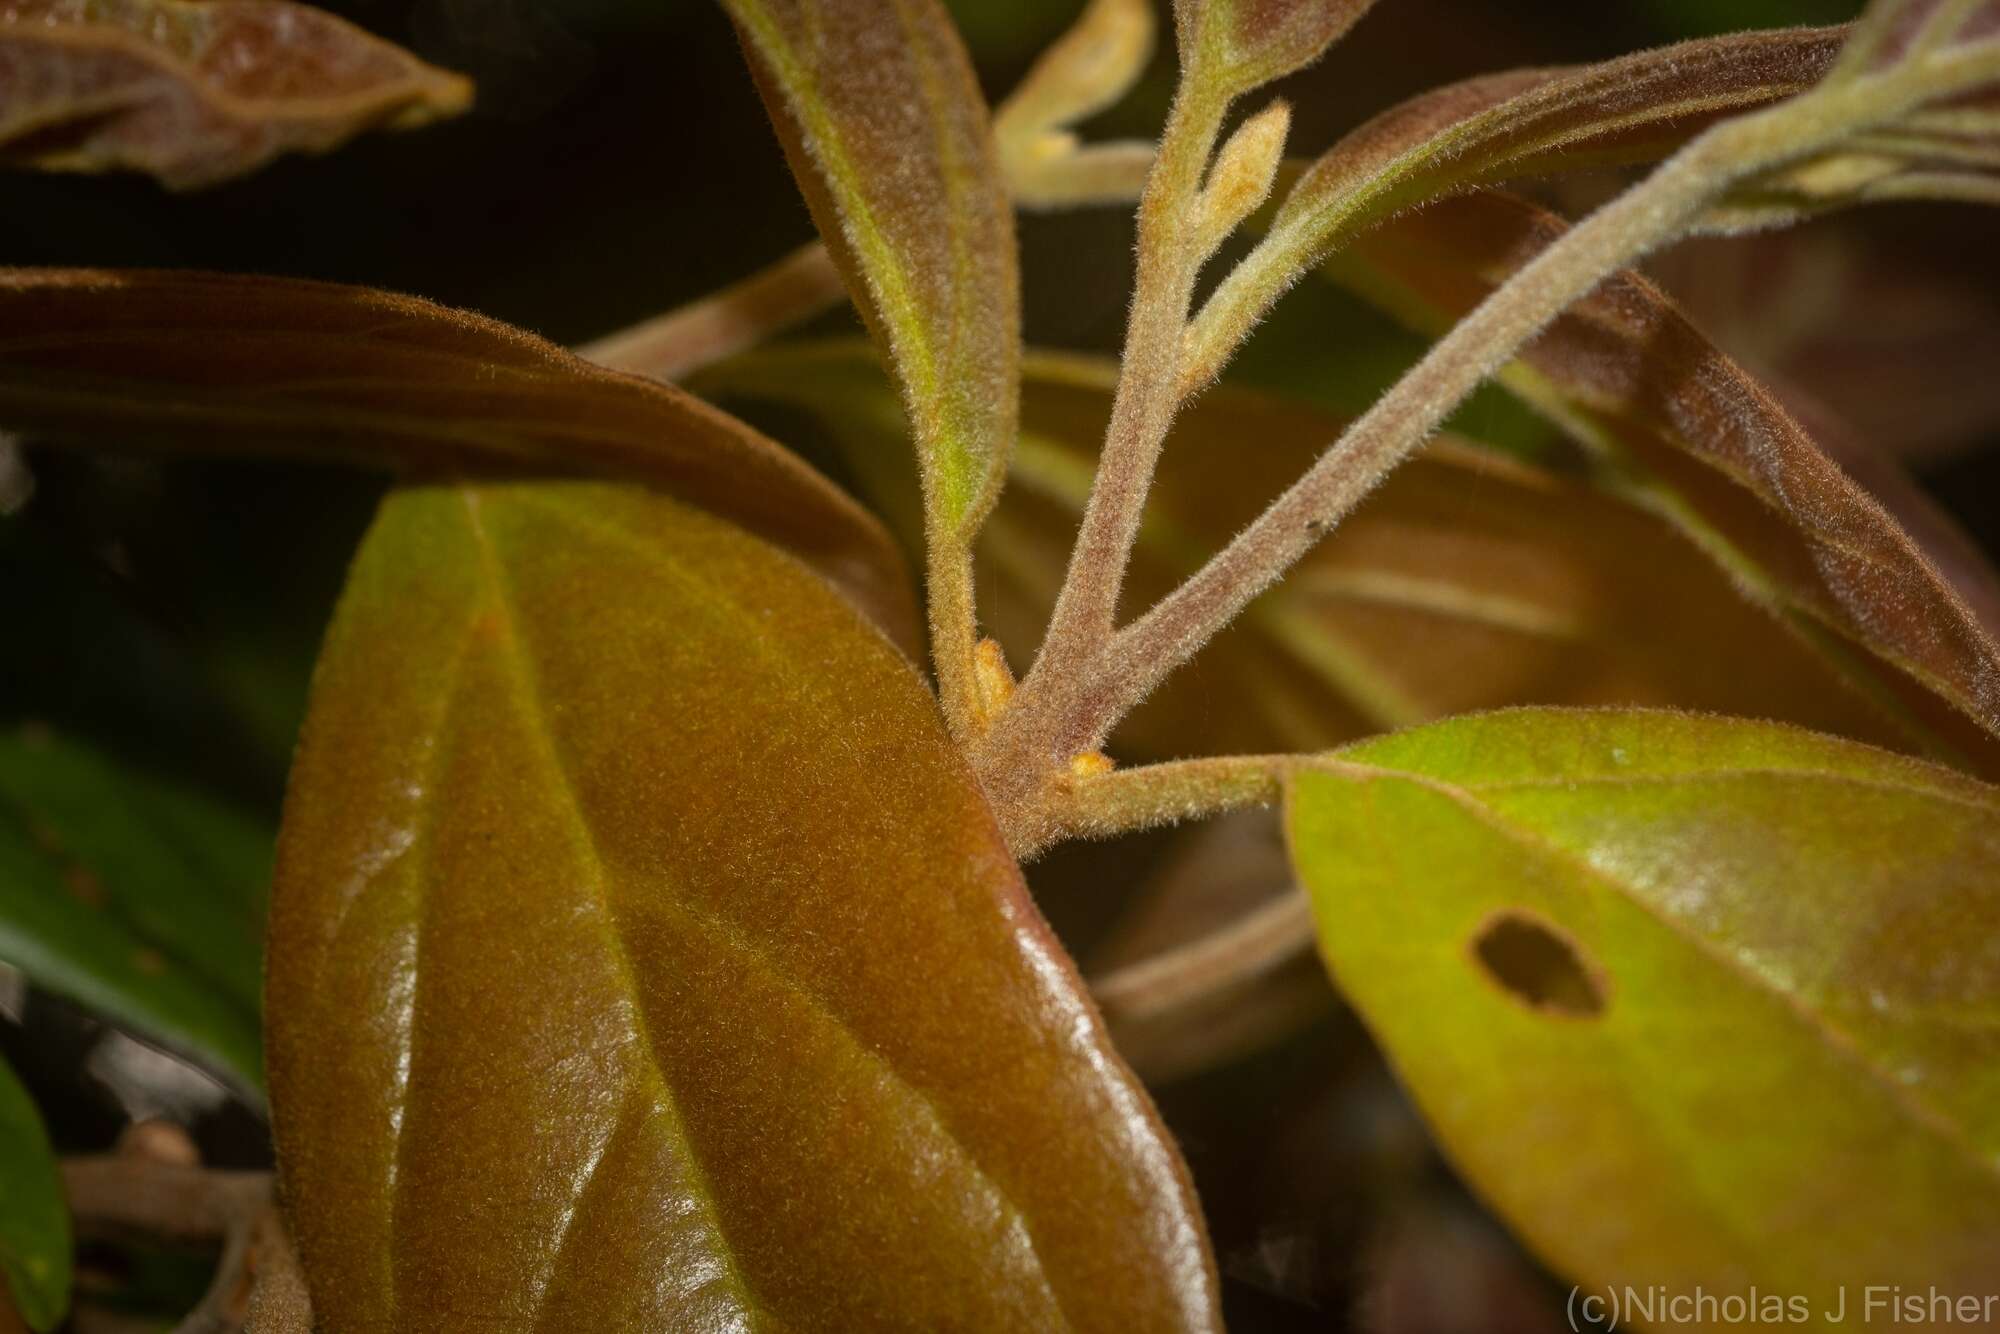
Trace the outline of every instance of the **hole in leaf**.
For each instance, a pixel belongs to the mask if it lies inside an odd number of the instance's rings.
[[[1496,983],[1516,999],[1537,1011],[1574,1018],[1595,1018],[1605,1011],[1609,990],[1601,970],[1587,960],[1575,941],[1551,922],[1510,908],[1488,918],[1473,942],[1474,957]]]

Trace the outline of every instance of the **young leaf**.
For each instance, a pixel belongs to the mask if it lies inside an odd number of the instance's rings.
[[[1775,718],[1887,745],[1905,740],[1896,727],[1781,622],[1741,597],[1724,574],[1665,522],[1586,479],[1443,439],[1405,465],[1277,586],[1144,703],[1116,734],[1123,753],[1154,757],[1315,749],[1458,712],[1518,703],[1659,705]],[[1031,662],[1054,598],[1110,409],[1116,367],[1087,358],[1031,353],[1024,362],[1023,434],[1007,490],[981,535],[981,609],[1012,663]],[[1185,409],[1155,482],[1130,579],[1136,605],[1161,597],[1246,523],[1340,431],[1337,417],[1225,385]],[[866,496],[910,544],[921,536],[893,393],[865,348],[855,343],[772,348],[708,372],[702,385],[725,396],[785,402],[815,411]]]
[[[1914,543],[1868,495],[1827,459],[1771,395],[1704,339],[1647,281],[1625,273],[1606,282],[1523,351],[1523,367],[1503,375],[1504,382],[1598,451],[1609,482],[1669,518],[1723,566],[1741,590],[1814,637],[1831,663],[1870,695],[1908,714],[1915,735],[1991,769],[2000,728],[2000,645]],[[1407,215],[1363,238],[1331,274],[1427,332],[1444,329],[1563,232],[1561,221],[1517,199],[1481,192]]]
[[[905,391],[922,463],[934,541],[967,542],[997,495],[1015,432],[1019,336],[1019,288],[1012,214],[984,105],[966,53],[939,0],[723,0],[736,24],[781,140],[823,236],[846,274],[857,304],[888,348]]]
[[[1456,720],[1342,751],[1290,783],[1287,835],[1315,906],[1324,956],[1462,1171],[1547,1261],[1581,1283],[1744,1295],[1752,1289],[1808,1299],[1813,1320],[1830,1324],[1843,1286],[1858,1282],[1973,1293],[1990,1291],[2000,1260],[2000,1122],[1992,1095],[2000,964],[1981,925],[2000,912],[2000,790],[1919,762],[1783,727],[1669,713],[1520,711]]]
[[[270,855],[270,833],[239,813],[156,778],[127,769],[92,749],[34,729],[0,736],[0,956],[42,985],[200,1058],[250,1092],[261,1086],[259,936]]]
[[[1135,84],[1153,54],[1156,24],[1150,0],[1091,0],[1073,26],[1046,50],[994,115],[994,135],[1006,177],[1016,189],[1068,161],[1115,146],[1084,148],[1069,127],[1117,103]]]
[[[1174,0],[1178,44],[1183,64],[1191,69],[1185,82],[1203,92],[1230,98],[1313,63],[1371,7],[1374,0]]]
[[[61,1322],[68,1306],[72,1263],[70,1221],[56,1162],[37,1108],[8,1066],[0,1060],[0,1276],[6,1287],[0,1294],[0,1315],[6,1314],[8,1295],[30,1329],[51,1331]]]
[[[462,471],[612,474],[661,486],[792,550],[843,590],[907,647],[914,643],[915,613],[903,568],[889,538],[870,515],[782,447],[678,389],[603,369],[510,326],[401,295],[315,282],[206,274],[0,269],[0,426],[111,444],[321,455],[422,472]]]
[[[286,810],[269,959],[273,1113],[286,1194],[318,1321],[328,1328],[431,1330],[798,1328],[1216,1329],[1215,1282],[1184,1170],[1031,902],[987,808],[916,676],[849,607],[781,553],[703,512],[637,491],[583,483],[411,489],[393,494],[360,555],[330,635]]]
[[[0,20],[0,162],[59,170],[139,170],[176,189],[193,189],[247,173],[285,152],[323,152],[372,127],[412,127],[463,111],[472,102],[471,84],[320,10],[282,0],[6,0]]]
[[[1718,120],[1808,89],[1831,67],[1847,29],[1826,28],[1738,34],[1689,42],[1585,67],[1511,71],[1451,85],[1402,103],[1349,134],[1304,171],[1272,219],[1268,233],[1206,303],[1189,335],[1188,383],[1196,386],[1217,374],[1240,340],[1299,274],[1368,229],[1404,210],[1477,185],[1589,166],[1658,160]]]

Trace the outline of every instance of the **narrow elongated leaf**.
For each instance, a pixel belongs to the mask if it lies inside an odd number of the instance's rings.
[[[0,957],[42,985],[200,1058],[251,1091],[261,1083],[259,939],[271,847],[270,832],[235,811],[156,777],[131,770],[87,747],[36,729],[0,736]]]
[[[1292,784],[1286,818],[1295,861],[1314,899],[1323,954],[1463,1172],[1543,1256],[1580,1283],[1750,1298],[1751,1290],[1809,1302],[1792,1327],[1831,1328],[1844,1285],[1984,1295],[2000,1280],[2000,1109],[1995,1097],[2000,961],[1988,930],[2000,908],[2000,790],[1922,763],[1792,729],[1677,714],[1524,710],[1448,722],[1342,751]],[[1859,1287],[1849,1287],[1848,1328],[1859,1320]]]
[[[1205,380],[1218,372],[1235,346],[1300,272],[1402,210],[1482,184],[1593,166],[1659,160],[1717,121],[1810,89],[1831,67],[1847,33],[1846,27],[1744,33],[1694,41],[1584,67],[1518,70],[1477,78],[1412,98],[1353,131],[1305,169],[1275,214],[1265,237],[1204,306],[1190,336],[1191,379]]]
[[[1887,744],[1904,739],[1891,718],[1858,693],[1779,621],[1743,599],[1718,569],[1665,522],[1587,480],[1449,440],[1438,442],[1396,473],[1290,575],[1138,709],[1118,734],[1121,745],[1151,756],[1314,749],[1461,711],[1517,703],[1662,705],[1771,717]],[[1061,580],[1111,406],[1116,367],[1087,358],[1032,353],[1025,362],[1024,431],[1008,489],[981,536],[983,617],[1016,664],[1031,661]],[[1163,456],[1130,577],[1133,606],[1144,606],[1171,589],[1252,518],[1340,432],[1337,417],[1227,386],[1190,404]],[[892,394],[864,347],[830,344],[771,349],[710,371],[703,384],[720,393],[807,405],[819,415],[864,490],[911,544],[921,536]]]
[[[1466,188],[1524,176],[1618,163],[1657,161],[1711,123],[1812,87],[1830,68],[1848,29],[1832,27],[1744,33],[1693,41],[1582,67],[1510,71],[1450,85],[1401,104],[1348,135],[1307,169],[1277,214],[1272,227],[1273,245],[1298,245],[1294,233],[1310,233],[1309,249],[1327,247],[1400,209]]]
[[[269,960],[273,1110],[286,1193],[318,1321],[337,1330],[981,1329],[1212,1329],[1215,1284],[1183,1168],[1025,892],[988,811],[916,675],[843,603],[779,551],[670,499],[605,486],[545,484],[407,490],[392,496],[359,558],[328,642],[286,812]]]
[[[1704,339],[1649,282],[1625,273],[1608,281],[1529,346],[1504,382],[1598,451],[1610,483],[1663,514],[1710,552],[1746,594],[1794,622],[1860,687],[1903,710],[1944,749],[1992,768],[2000,725],[2000,647],[1965,602],[1881,507],[1827,458],[1770,394]],[[1481,192],[1404,216],[1364,238],[1332,275],[1425,331],[1441,331],[1563,232],[1561,221],[1517,199]]]
[[[915,614],[905,572],[890,540],[873,518],[793,455],[741,423],[677,389],[597,367],[521,330],[413,298],[325,283],[208,274],[0,269],[0,425],[113,444],[322,455],[419,472],[461,470],[615,475],[655,484],[733,520],[801,555],[907,646],[915,642]]]
[[[411,127],[465,110],[472,98],[471,84],[320,10],[282,0],[5,0],[0,5],[0,162],[63,170],[138,169],[177,189],[197,188],[252,171],[285,151],[322,152],[372,127]]]
[[[0,1308],[9,1294],[27,1325],[35,1331],[53,1330],[62,1319],[68,1306],[72,1264],[70,1223],[56,1163],[42,1121],[30,1097],[4,1062],[0,1062],[0,1277],[7,1289],[0,1293]]]
[[[928,504],[940,539],[968,534],[990,508],[1004,475],[1016,417],[1019,341],[1019,287],[1012,216],[985,107],[965,51],[939,0],[723,0],[738,28],[781,140],[820,228],[871,326],[886,344],[903,385],[923,466]]]

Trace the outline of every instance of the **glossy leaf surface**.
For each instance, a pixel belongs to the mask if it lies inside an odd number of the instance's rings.
[[[1792,729],[1687,714],[1519,711],[1456,720],[1340,751],[1293,783],[1286,818],[1295,861],[1316,904],[1322,953],[1463,1172],[1545,1258],[1577,1282],[1744,1295],[1750,1288],[1810,1299],[1813,1328],[1827,1325],[1843,1285],[1866,1283],[1984,1294],[2000,1276],[2000,1104],[1995,1098],[2000,961],[1988,928],[2000,906],[2000,791],[1940,768]]]
[[[1292,573],[1140,707],[1118,735],[1122,745],[1151,756],[1322,748],[1390,727],[1511,703],[1664,705],[1772,717],[1885,743],[1898,738],[1895,727],[1779,622],[1745,600],[1699,551],[1659,518],[1579,477],[1445,439],[1399,470]],[[1031,661],[1060,582],[1111,405],[1114,367],[1088,358],[1031,354],[1025,363],[1024,430],[1008,489],[981,536],[982,615],[1017,667]],[[1133,607],[1157,600],[1237,531],[1339,434],[1340,419],[1268,396],[1227,387],[1206,393],[1183,412],[1162,459],[1131,577]],[[772,349],[717,369],[703,383],[720,393],[810,405],[837,443],[863,491],[912,544],[918,539],[913,490],[890,390],[864,348],[833,344]]]
[[[610,474],[658,485],[797,552],[907,645],[914,643],[915,612],[902,562],[876,520],[782,447],[678,389],[603,369],[516,328],[417,299],[361,288],[303,281],[201,274],[62,270],[0,270],[0,426],[122,445],[159,445],[212,452],[314,454],[425,473],[455,470]]]
[[[663,497],[587,484],[408,489],[391,497],[358,560],[325,653],[286,812],[270,949],[272,1103],[285,1187],[318,1319],[339,1330],[706,1329],[1213,1329],[1214,1280],[1184,1170],[1038,914],[916,674],[842,602],[787,557],[721,521]]]
[[[142,170],[177,190],[205,186],[251,171],[284,152],[323,152],[369,128],[414,126],[465,110],[473,97],[470,83],[319,9],[279,0],[7,0],[0,4],[0,161],[54,170]]]
[[[259,1018],[261,929],[271,850],[270,832],[237,811],[190,792],[184,785],[128,768],[92,748],[34,729],[0,735],[0,956],[41,985],[199,1058],[253,1092],[261,1082]]]
[[[1011,209],[984,103],[961,40],[939,0],[723,0],[737,25],[774,122],[815,218],[871,325],[886,344],[905,390],[939,538],[970,534],[997,495],[1014,435],[1020,331],[1017,261]]]
[[[1906,714],[1912,739],[1992,768],[2000,725],[2000,647],[1972,609],[1885,511],[1826,457],[1776,399],[1709,343],[1650,283],[1628,273],[1614,277],[1552,325],[1503,379],[1510,387],[1599,451],[1608,481],[1666,516],[1712,555],[1745,592],[1798,625],[1857,686]],[[1423,330],[1441,331],[1563,232],[1560,220],[1518,200],[1485,193],[1447,201],[1403,217],[1362,239],[1333,274]]]
[[[9,1296],[31,1330],[50,1331],[60,1322],[68,1306],[72,1264],[70,1222],[57,1167],[42,1120],[30,1097],[5,1062],[0,1062],[0,1276],[7,1290],[0,1293],[0,1315]]]

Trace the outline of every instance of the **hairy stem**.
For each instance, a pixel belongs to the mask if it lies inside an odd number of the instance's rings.
[[[1121,586],[1157,458],[1178,403],[1180,345],[1200,264],[1195,205],[1226,106],[1225,100],[1185,84],[1171,112],[1139,206],[1137,277],[1120,374],[1101,460],[1043,647],[1022,689],[1031,698],[1039,683],[1068,676],[1111,638]]]
[[[1207,999],[1232,991],[1310,950],[1315,925],[1308,899],[1293,887],[1193,941],[1090,979],[1091,991],[1109,1017],[1140,1021],[1191,1007]]]
[[[977,629],[971,550],[967,544],[953,536],[931,533],[927,538],[927,596],[931,649],[941,707],[951,734],[963,748],[974,745],[989,725],[978,684],[976,663]]]
[[[1057,842],[1078,838],[1103,838],[1255,806],[1270,805],[1281,798],[1284,779],[1301,761],[1290,756],[1229,756],[1174,761],[1129,769],[1062,773],[1035,790],[1030,807],[1015,806],[1006,822],[1017,857],[1028,857]]]
[[[1336,525],[1383,477],[1423,442],[1466,397],[1559,314],[1609,275],[1684,232],[1719,192],[1745,175],[1810,154],[1908,102],[1917,78],[1903,75],[1847,82],[1717,127],[1695,140],[1641,184],[1592,214],[1493,292],[1343,434],[1301,479],[1181,587],[1120,633],[1084,667],[1059,704],[1062,713],[1020,720],[1021,731],[1082,749],[1098,745],[1114,724]]]
[[[665,381],[677,381],[692,372],[746,350],[847,300],[844,283],[824,244],[813,241],[739,282],[676,309],[578,348],[579,355],[605,366]]]

